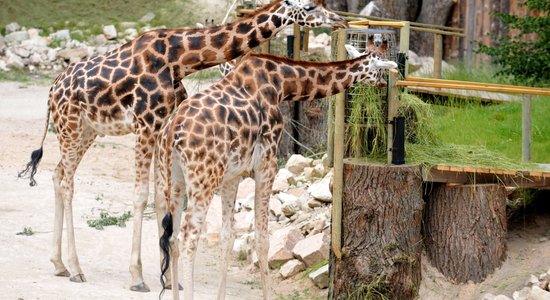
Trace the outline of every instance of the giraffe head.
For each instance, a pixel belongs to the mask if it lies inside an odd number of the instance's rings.
[[[399,67],[395,62],[384,59],[382,53],[378,51],[366,50],[365,52],[361,53],[354,47],[350,45],[345,45],[347,51],[351,59],[359,58],[359,57],[363,58],[363,69],[358,69],[362,74],[362,82],[367,82],[371,84],[379,87],[383,87],[387,86],[387,82],[385,80],[383,75],[385,69],[391,69]]]
[[[288,24],[295,23],[303,26],[316,27],[323,25],[347,28],[348,25],[344,18],[325,7],[324,0],[281,0],[281,7],[285,9],[284,16]]]

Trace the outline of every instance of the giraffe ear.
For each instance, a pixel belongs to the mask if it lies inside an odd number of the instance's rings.
[[[361,53],[354,47],[348,44],[346,44],[345,47],[351,59],[357,58],[357,57],[361,56]]]
[[[296,6],[296,4],[294,0],[283,0],[282,3],[284,6],[289,7]]]

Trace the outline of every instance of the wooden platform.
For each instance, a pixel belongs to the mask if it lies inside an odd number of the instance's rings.
[[[511,187],[527,188],[546,189],[550,189],[550,171],[516,171],[492,169],[485,168],[465,167],[439,165],[435,166],[422,168],[422,176],[424,181],[431,182],[458,184],[470,184],[501,183],[506,186]]]

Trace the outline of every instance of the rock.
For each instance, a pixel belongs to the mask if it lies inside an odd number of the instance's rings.
[[[308,193],[314,198],[320,201],[327,202],[332,202],[332,194],[330,188],[331,178],[329,177],[325,177],[325,178],[318,182],[311,185],[308,189]]]
[[[89,55],[88,50],[86,47],[78,47],[80,48],[70,49],[64,49],[57,52],[57,56],[64,59],[69,60],[73,57],[83,58]]]
[[[206,237],[207,244],[210,246],[214,246],[219,242],[222,226],[222,210],[221,197],[217,195],[214,195],[207,212],[205,223],[206,223],[205,233]]]
[[[100,55],[104,55],[108,52],[108,48],[103,46],[101,46],[96,48],[96,53]]]
[[[322,162],[317,164],[315,164],[313,172],[313,175],[316,177],[321,177],[325,176],[327,172],[325,167]]]
[[[132,29],[136,30],[134,29],[139,25],[135,22],[120,22],[118,25],[121,30]]]
[[[39,50],[36,48],[46,48],[48,44],[49,43],[47,39],[39,36],[37,37],[28,39],[21,42],[21,46],[31,50],[31,52],[36,52]]]
[[[409,70],[410,72],[414,72],[421,68],[422,66],[422,62],[417,54],[413,51],[409,50],[408,54],[409,54],[408,60]]]
[[[305,270],[305,265],[300,261],[296,259],[293,259],[283,264],[280,270],[280,273],[283,279],[285,279],[293,276],[304,270]]]
[[[103,34],[98,34],[100,35],[96,35],[93,39],[93,43],[99,46],[105,45],[108,41],[105,35]]]
[[[486,293],[486,295],[485,293],[481,299],[482,300],[493,300],[495,297],[496,296],[490,293]]]
[[[117,31],[114,25],[107,25],[103,27],[103,33],[108,40],[112,40],[117,38]]]
[[[9,69],[4,61],[0,59],[0,71],[9,71]]]
[[[41,55],[37,53],[33,53],[29,58],[29,63],[34,65],[38,65],[43,63],[43,61]]]
[[[493,300],[512,300],[512,299],[504,295],[498,295],[494,297]]]
[[[5,43],[8,45],[12,44],[16,44],[28,39],[29,39],[29,36],[27,31],[16,31],[6,35],[4,38]]]
[[[527,298],[530,300],[549,300],[550,298],[550,292],[546,291],[535,285],[536,286],[532,286],[530,290]]]
[[[527,287],[531,287],[532,286],[537,285],[539,284],[539,280],[537,276],[533,275],[530,275],[529,279],[527,280],[525,284]]]
[[[27,48],[20,46],[14,46],[16,47],[12,47],[12,52],[17,55],[23,58],[27,58],[30,56],[30,52]]]
[[[4,38],[0,33],[0,54],[4,51],[5,47],[5,43]]]
[[[270,245],[268,253],[268,263],[271,268],[275,268],[294,258],[292,250],[299,241],[303,239],[303,236],[298,228],[290,226],[288,227],[284,227],[280,229],[275,231],[270,237]]]
[[[138,33],[136,29],[134,28],[129,28],[124,31],[124,36],[129,39],[133,39],[137,37],[138,35]]]
[[[320,44],[326,46],[330,45],[331,39],[331,37],[326,33],[320,33],[319,35],[315,36],[315,38],[313,40],[314,43]]]
[[[139,22],[146,23],[150,22],[151,21],[155,18],[155,14],[152,12],[148,12],[148,13],[143,16],[143,17],[139,19]]]
[[[254,242],[254,233],[250,233],[236,238],[233,247],[232,251],[235,256],[240,260],[244,260],[247,259],[249,254],[251,253]]]
[[[381,12],[380,11],[380,10],[376,5],[375,1],[370,1],[360,12],[360,14],[364,16],[371,16],[375,13]]]
[[[288,170],[284,168],[283,168],[278,171],[278,172],[274,180],[272,191],[274,193],[281,192],[286,190],[291,186],[289,185],[296,182],[293,178],[294,175]]]
[[[25,67],[25,65],[22,58],[15,54],[11,51],[9,49],[5,51],[6,63],[6,67],[9,68],[13,67],[14,68],[21,69]]]
[[[530,290],[528,287],[525,287],[519,291],[515,291],[512,296],[513,299],[516,300],[527,300],[527,298],[529,294]]]
[[[250,211],[254,209],[255,195],[253,194],[249,194],[245,199],[241,199],[237,200],[237,204],[236,205],[238,209],[237,210],[237,211],[241,211],[243,208],[247,211]]]
[[[308,180],[310,180],[314,178],[314,168],[312,167],[305,167],[303,171],[304,175],[304,177]]]
[[[311,208],[322,207],[324,202],[322,202],[314,198],[309,198],[307,201],[307,206]]]
[[[254,222],[254,211],[242,211],[235,214],[235,221],[234,228],[235,232],[237,235],[241,234],[246,234],[250,232],[252,230]]]
[[[21,27],[17,22],[14,22],[10,23],[5,26],[5,30],[6,34],[12,33],[20,30],[21,28]]]
[[[47,49],[46,58],[48,62],[52,62],[56,60],[57,58],[57,52],[59,52],[53,49],[49,48]]]
[[[68,29],[62,29],[64,30],[60,30],[49,35],[52,40],[61,41],[63,40],[66,41],[70,40],[70,33]]]
[[[433,57],[419,57],[420,62],[421,66],[419,69],[414,72],[411,72],[411,75],[416,76],[424,74],[432,74],[433,72],[434,65],[434,61]],[[446,72],[451,70],[455,68],[444,61],[443,60],[441,66],[442,72]]]
[[[27,32],[29,36],[30,39],[34,39],[41,38],[40,35],[40,30],[33,28],[29,29],[28,28]]]
[[[236,199],[245,199],[251,195],[255,195],[255,182],[253,178],[247,177],[242,180],[239,184]]]
[[[282,203],[281,210],[283,214],[287,217],[289,217],[295,214],[300,210],[301,206],[299,199],[295,196],[283,193],[280,193],[276,195],[281,201]]]
[[[269,203],[270,211],[274,216],[278,217],[282,215],[282,204],[278,197],[271,197]]]
[[[303,262],[309,267],[324,260],[328,258],[328,244],[323,241],[325,233],[320,233],[318,234],[312,235],[298,242],[292,251],[295,257],[299,258]]]
[[[287,162],[285,167],[291,172],[296,175],[302,173],[305,167],[311,166],[313,159],[304,157],[304,156],[297,154],[295,154],[291,156]]]
[[[327,288],[329,283],[329,265],[327,264],[315,271],[309,274],[309,278],[313,281],[316,286],[322,289]]]

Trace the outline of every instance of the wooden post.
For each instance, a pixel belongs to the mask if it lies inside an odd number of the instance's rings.
[[[422,196],[422,181],[419,175],[420,166],[387,166],[346,163],[344,169],[345,185],[343,207],[343,256],[341,260],[335,259],[330,266],[334,271],[333,282],[333,290],[329,291],[330,299],[393,299],[408,300],[416,299],[421,280],[422,226],[422,215],[424,202]]]
[[[335,109],[335,96],[332,96],[329,100],[328,114],[327,121],[328,132],[327,133],[327,151],[328,167],[333,167],[334,165],[334,123],[335,115],[334,117]]]
[[[408,57],[410,37],[410,22],[406,21],[408,22],[403,22],[404,26],[400,28],[400,40],[399,45],[400,49],[399,52],[404,54],[405,56],[405,74],[403,74],[403,77],[407,77],[409,68],[408,63]]]
[[[388,108],[387,117],[388,115],[387,124],[387,163],[390,164],[392,163],[392,156],[393,134],[393,122],[394,118],[397,114],[398,106],[399,94],[399,90],[396,84],[398,78],[399,72],[395,69],[391,69],[389,72],[388,97]]]
[[[507,229],[506,206],[506,188],[497,184],[448,185],[434,185],[428,199],[423,223],[424,229],[424,239],[426,254],[434,266],[446,277],[457,282],[464,283],[470,280],[477,283],[482,281],[497,268],[501,265],[506,256],[506,237]]]
[[[309,39],[310,27],[304,27],[303,45],[303,51],[305,52],[309,52]]]
[[[466,37],[465,41],[466,47],[466,65],[468,70],[472,70],[473,48],[474,37],[475,21],[475,11],[476,13],[475,4],[476,0],[467,0],[465,25],[466,29]]]
[[[529,162],[531,159],[531,129],[532,125],[531,102],[531,95],[523,94],[522,115],[522,160],[525,162]]]
[[[294,36],[294,46],[293,44],[294,54],[293,59],[296,60],[300,60],[301,56],[300,49],[301,38],[300,29],[300,25],[295,23],[293,28]]]
[[[293,118],[294,124],[292,125],[293,129],[293,133],[294,143],[293,152],[299,154],[301,149],[300,143],[302,143],[301,134],[299,129],[297,125],[301,123],[301,109],[302,103],[299,101],[294,101],[290,104],[293,109]],[[293,60],[300,60],[301,56],[301,52],[300,48],[301,42],[301,35],[300,33],[301,29],[300,25],[295,23],[293,29],[294,33],[293,54]]]
[[[434,34],[434,60],[433,77],[439,79],[443,78],[442,77],[442,73],[443,45],[443,39],[441,34]]]
[[[336,95],[335,101],[335,120],[334,143],[334,166],[333,191],[332,224],[331,222],[332,230],[331,238],[332,250],[333,252],[338,259],[342,258],[341,247],[342,238],[341,234],[343,186],[343,171],[345,123],[345,92]],[[346,31],[343,29],[338,29],[338,39],[337,60],[340,61],[346,59],[346,52],[345,48],[346,38]]]

